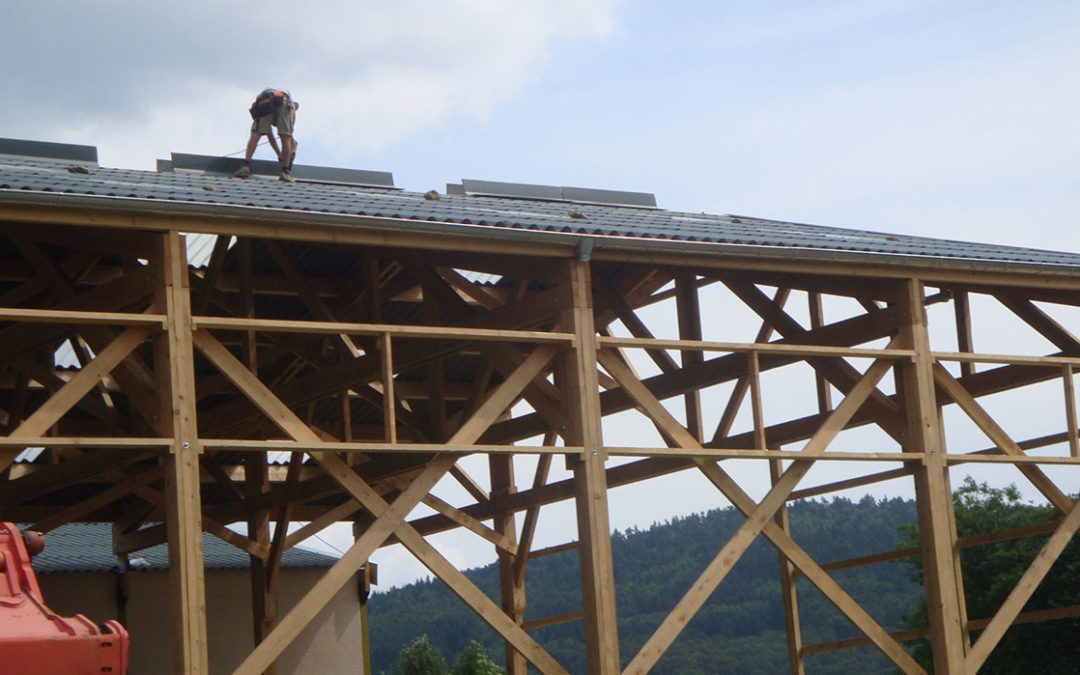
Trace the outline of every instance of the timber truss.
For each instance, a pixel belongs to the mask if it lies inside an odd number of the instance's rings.
[[[643,673],[650,670],[752,542],[763,536],[777,549],[792,673],[820,652],[871,644],[904,672],[923,672],[898,640],[928,636],[938,673],[975,673],[1013,623],[1080,616],[1077,606],[1024,613],[1027,601],[1080,526],[1074,493],[1080,461],[1073,382],[1080,343],[1054,314],[1080,306],[1080,277],[1042,274],[1030,267],[884,264],[867,256],[809,263],[781,257],[749,259],[715,249],[696,255],[637,250],[584,252],[570,244],[419,234],[209,218],[193,219],[15,207],[0,211],[0,417],[6,434],[0,446],[0,515],[45,531],[75,520],[112,521],[118,553],[169,542],[176,672],[208,671],[201,530],[250,554],[256,647],[234,672],[260,674],[381,545],[401,543],[506,640],[509,673],[566,671],[528,631],[559,621],[583,620],[591,673]],[[747,518],[636,654],[620,654],[607,490],[679,472],[695,472]],[[918,506],[919,550],[871,552],[852,560],[815,561],[801,548],[785,517],[787,502],[886,481],[910,481]],[[949,471],[957,466],[992,466],[1040,492],[1061,516],[1045,528],[956,539]],[[580,556],[582,611],[526,621],[525,578],[533,547],[542,505],[572,499],[578,520],[565,534]],[[829,575],[832,570],[922,554],[930,625],[900,634],[886,630]],[[963,547],[1029,535],[1048,536],[1041,551],[994,617],[967,617],[958,552]],[[340,520],[355,522],[356,542],[290,612],[275,616],[274,592],[282,551]],[[494,546],[501,574],[501,601],[490,600],[429,542],[430,534],[464,527]],[[819,590],[863,635],[841,643],[803,645],[794,580],[801,576]],[[1037,408],[1046,433],[1022,439],[987,404],[997,397],[1050,387],[1057,401]],[[1003,338],[1002,315],[1040,347],[976,353],[983,331],[996,346]],[[218,235],[207,265],[190,267],[180,229]],[[729,468],[736,459],[760,467],[767,489],[755,490]],[[631,417],[648,425],[656,441],[632,444],[618,431]],[[470,497],[456,506],[432,492],[443,479],[455,480]],[[489,476],[470,475],[460,460],[485,457]],[[521,483],[514,470],[525,455],[537,468]],[[951,435],[949,425],[976,429],[978,436]],[[568,473],[552,479],[556,455]],[[423,503],[434,515],[409,516]],[[246,536],[227,528],[246,523]]]

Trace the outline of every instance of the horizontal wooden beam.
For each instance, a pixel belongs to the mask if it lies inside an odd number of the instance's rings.
[[[57,310],[22,308],[5,307],[0,309],[0,320],[24,323],[51,323],[69,325],[98,324],[120,326],[156,326],[164,329],[167,318],[164,314],[154,314],[65,310]]]
[[[578,611],[570,612],[539,619],[532,620],[523,622],[522,627],[526,631],[548,626],[571,622],[572,621],[584,619],[584,612],[580,610]]]
[[[660,456],[683,457],[706,457],[722,459],[777,459],[794,461],[799,460],[822,460],[921,463],[923,458],[909,453],[893,452],[859,452],[837,451],[805,452],[800,450],[784,451],[755,448],[717,448],[703,447],[699,448],[665,447],[623,447],[603,446],[609,455],[635,457],[656,457]]]
[[[222,330],[280,332],[311,334],[338,334],[376,336],[388,334],[396,338],[448,339],[505,342],[522,342],[539,344],[562,343],[573,346],[575,338],[571,333],[502,329],[493,329],[462,327],[359,323],[223,317],[193,317],[194,329],[199,330]]]
[[[1011,625],[1017,625],[1080,617],[1080,604],[1070,606],[1025,612],[1018,615]],[[867,638],[861,637],[803,646],[800,653],[806,655],[836,651],[846,649],[869,646],[870,642]],[[929,633],[929,628],[923,627],[889,633],[897,640],[902,641],[927,637]],[[968,620],[966,625],[969,631],[981,630],[989,624],[990,619],[986,618]]]
[[[170,447],[173,443],[172,439],[153,437],[86,437],[37,436],[21,438],[0,437],[0,448],[23,447],[86,448],[123,448],[135,450]]]
[[[967,352],[932,352],[930,356],[939,361],[947,361],[965,363],[989,363],[1015,365],[1043,366],[1059,368],[1065,365],[1080,366],[1080,357],[1072,357],[1060,355],[1037,356],[1021,355],[990,354]]]
[[[733,353],[770,353],[796,355],[894,359],[909,358],[914,354],[913,350],[903,349],[879,349],[783,343],[745,343],[690,340],[599,336],[597,340],[598,346],[607,347],[640,348],[644,349],[655,348],[688,351],[699,351]]]
[[[208,450],[221,451],[293,451],[316,452],[383,453],[391,454],[400,453],[413,453],[428,454],[438,452],[469,454],[511,453],[516,454],[580,454],[584,449],[579,446],[549,446],[462,444],[362,442],[302,441],[272,441],[232,439],[202,439],[203,447]]]

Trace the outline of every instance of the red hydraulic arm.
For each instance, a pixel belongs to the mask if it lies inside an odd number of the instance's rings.
[[[0,523],[0,672],[23,673],[38,675],[98,675],[102,673],[124,675],[127,670],[129,639],[127,631],[116,621],[108,621],[100,628],[82,614],[67,618],[58,616],[45,605],[30,560],[31,555],[41,550],[43,543],[38,533],[21,533],[12,522]],[[33,550],[28,552],[28,542]]]

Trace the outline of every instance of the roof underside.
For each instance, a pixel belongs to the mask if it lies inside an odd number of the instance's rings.
[[[236,162],[212,163],[216,170],[159,172],[105,168],[85,159],[90,153],[73,153],[70,160],[41,152],[34,156],[20,153],[28,150],[0,139],[0,157],[0,202],[31,198],[62,204],[76,197],[108,200],[127,209],[153,211],[197,207],[218,216],[250,215],[253,209],[302,223],[308,213],[359,226],[373,218],[395,219],[397,229],[408,230],[411,222],[429,233],[431,224],[466,225],[497,228],[507,236],[533,236],[537,233],[594,237],[597,244],[618,240],[621,246],[648,250],[660,242],[679,242],[681,252],[710,253],[733,247],[763,247],[826,253],[867,254],[939,259],[945,267],[953,261],[1080,268],[1078,254],[802,224],[731,215],[696,214],[649,207],[578,201],[463,194],[426,194],[360,184],[349,185],[304,180],[304,167],[297,166],[298,184],[287,184],[259,175],[245,181],[220,171]],[[328,175],[314,167],[310,167],[312,177]]]
[[[70,523],[45,534],[46,548],[32,560],[32,566],[37,573],[105,572],[121,572],[123,568],[111,547],[111,524],[95,522],[91,523]],[[211,535],[203,533],[203,548],[204,564],[207,569],[247,569],[250,563],[248,555]],[[283,551],[281,565],[285,568],[322,568],[331,566],[337,558],[301,548],[294,547]],[[165,543],[138,551],[130,556],[129,563],[134,571],[162,571],[168,569],[168,552]]]

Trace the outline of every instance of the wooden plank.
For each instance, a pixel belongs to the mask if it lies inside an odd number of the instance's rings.
[[[948,394],[952,399],[968,416],[984,434],[1006,454],[1015,457],[1024,457],[1024,452],[997,423],[975,400],[967,390],[940,365],[935,365],[933,372],[934,382]],[[1072,508],[1072,501],[1037,467],[1017,462],[1017,467],[1046,498],[1062,513],[1066,513]]]
[[[898,360],[912,357],[912,350],[896,348],[881,349],[775,342],[760,342],[748,343],[679,339],[648,339],[600,336],[596,339],[599,347],[648,348],[659,348],[689,351],[743,353],[752,351],[762,354],[780,354],[800,356],[820,356],[862,358],[886,358]],[[985,355],[971,355],[979,358]]]
[[[692,388],[703,388],[741,377],[745,372],[745,358],[735,353],[707,360],[700,369],[693,371],[680,371],[670,374],[663,373],[645,380],[651,389],[661,400],[678,395]],[[821,344],[825,345],[856,344],[886,337],[894,332],[896,319],[892,310],[884,310],[873,316],[863,315],[831,324],[818,331],[801,332],[781,341],[788,344]],[[500,423],[486,439],[491,442],[523,440],[543,433],[548,427],[548,421],[539,415],[523,415],[518,418]],[[600,393],[602,412],[606,416],[634,407],[634,403],[619,389]],[[900,420],[895,402],[890,402],[894,412],[886,413],[881,409],[860,414],[859,424],[869,424],[886,414],[891,428],[896,425],[895,433],[899,434]],[[1018,377],[1022,379],[1029,374],[1012,373],[994,373],[991,381],[979,381],[980,388],[1013,387]],[[763,354],[761,360],[763,372],[802,360],[795,356]],[[801,438],[807,438],[819,420],[815,416],[791,423],[792,427],[797,428]],[[793,434],[784,428],[775,437],[778,443],[790,442]]]
[[[974,673],[978,671],[1006,631],[1013,623],[1038,586],[1080,527],[1080,505],[1074,505],[1060,523],[1054,532],[1047,540],[1025,572],[979,637],[964,662],[965,673]]]
[[[502,300],[493,293],[490,287],[473,283],[456,270],[448,267],[437,267],[436,272],[466,298],[488,309],[494,309],[505,304]]]
[[[559,384],[564,393],[571,423],[563,435],[568,444],[581,445],[585,449],[579,459],[573,460],[568,455],[567,466],[573,473],[579,545],[579,563],[585,618],[585,635],[588,669],[590,674],[619,672],[620,666],[618,632],[605,469],[606,455],[603,451],[600,408],[598,394],[596,333],[592,297],[591,270],[588,261],[570,262],[566,265],[571,290],[571,301],[562,316],[562,325],[576,335],[576,348],[562,358]]]
[[[449,471],[450,475],[479,503],[485,503],[490,501],[490,494],[470,476],[459,464],[455,464]]]
[[[1065,364],[1062,369],[1068,441],[1071,457],[1080,457],[1080,441],[1078,437],[1076,405],[1076,398],[1073,367]]]
[[[515,513],[501,507],[505,498],[516,491],[513,456],[505,455],[492,455],[488,457],[492,504],[497,511],[493,521],[494,533],[502,537],[507,545],[497,547],[497,555],[501,608],[505,615],[518,626],[523,626],[526,603],[525,585],[519,581],[515,573],[515,562],[519,557]],[[504,641],[507,675],[527,675],[526,657],[518,651],[510,641]]]
[[[727,437],[729,433],[749,387],[749,373],[738,378],[718,422],[712,438],[712,445],[718,445]],[[772,336],[773,330],[767,321],[763,321],[755,338],[755,343],[767,343]],[[778,288],[773,298],[773,303],[782,309],[791,293],[787,288]],[[760,370],[760,358],[758,358],[758,367]]]
[[[621,295],[604,280],[602,275],[598,275],[594,280],[594,286],[603,304],[607,306],[623,324],[635,339],[655,339],[653,334]],[[662,372],[676,372],[679,368],[669,353],[661,349],[650,348],[645,351]]]
[[[574,338],[571,334],[539,331],[453,326],[433,326],[290,320],[260,318],[256,319],[233,317],[199,317],[193,321],[196,330],[233,330],[237,331],[254,330],[269,332],[317,334],[331,335],[340,333],[349,335],[376,336],[387,333],[395,337],[438,339],[466,339],[472,341],[515,342],[536,344],[557,343],[572,343]]]
[[[1080,341],[1069,331],[1029,300],[1010,292],[999,292],[994,295],[1000,302],[1049,341],[1067,354],[1075,354],[1080,351]]]
[[[530,505],[526,510],[522,526],[518,552],[514,562],[514,573],[515,583],[524,584],[526,570],[539,516],[540,504]],[[540,455],[538,459],[532,485],[534,491],[546,483],[551,465],[551,455]],[[544,443],[553,443],[555,439],[554,431],[545,435]]]
[[[531,620],[523,623],[522,627],[526,630],[532,630],[540,628],[569,622],[583,619],[585,615],[583,611],[574,611],[543,618]]]
[[[399,539],[411,552],[484,620],[542,673],[562,674],[568,672],[518,625],[448,561],[440,555],[415,530],[406,526],[397,531]]]
[[[159,301],[168,317],[168,330],[155,340],[158,388],[161,393],[160,428],[163,435],[172,436],[174,443],[163,459],[166,489],[166,525],[168,540],[172,668],[174,673],[202,674],[209,671],[206,625],[206,605],[202,547],[202,525],[198,436],[195,405],[195,386],[186,254],[183,239],[173,232],[161,236],[161,263],[164,284]]]
[[[448,443],[399,443],[392,445],[379,441],[368,442],[310,441],[251,440],[224,438],[203,439],[204,448],[212,450],[259,451],[266,449],[277,451],[294,451],[405,454],[427,454],[443,451],[461,453],[562,454],[581,452],[581,446],[545,446]],[[45,441],[53,441],[52,437],[45,437]],[[61,441],[54,445],[64,445]],[[881,454],[885,457],[892,456]]]
[[[702,340],[701,312],[697,291],[696,274],[685,272],[675,274],[676,308],[680,340],[697,341]],[[700,441],[704,441],[703,433],[700,390],[695,389],[684,394],[687,428]],[[681,351],[682,368],[699,368],[704,361],[703,354],[695,350]]]
[[[794,566],[782,553],[778,552],[778,562],[781,586],[781,595],[784,608],[785,627],[790,675],[804,675],[805,669],[802,654],[802,637],[799,616]],[[782,505],[774,517],[774,523],[781,531],[790,537],[790,524],[786,505]],[[769,462],[771,483],[774,487],[782,474],[782,463],[776,459]]]
[[[954,512],[947,465],[943,458],[944,450],[934,386],[933,359],[930,350],[922,282],[913,279],[906,282],[900,305],[904,318],[899,338],[916,353],[909,363],[900,363],[900,393],[903,397],[908,423],[908,433],[902,448],[906,452],[923,456],[926,463],[915,467],[914,474],[920,539],[935,673],[962,673],[967,643],[963,630],[963,589],[956,558]]]
[[[82,398],[93,389],[102,378],[110,372],[148,336],[150,329],[144,326],[133,326],[127,328],[86,367],[82,369],[46,402],[9,434],[9,438],[32,437],[40,436],[61,418]],[[0,470],[5,469],[22,450],[18,447],[0,451]]]
[[[812,559],[789,535],[773,523],[768,523],[761,531],[801,573],[876,646],[904,673],[925,673],[922,669],[889,633],[885,630],[834,581]],[[755,504],[735,481],[714,463],[707,460],[699,460],[698,466],[709,480],[744,514],[749,513]]]
[[[973,352],[973,339],[970,310],[969,296],[966,290],[954,291],[953,299],[958,351],[963,352]],[[964,378],[975,373],[973,362],[966,361],[961,363],[961,374]]]
[[[1017,625],[1062,619],[1080,617],[1080,605],[1074,605],[1069,607],[1056,608],[1020,613],[1012,624]],[[805,646],[803,650],[804,654],[822,653],[865,646],[870,643],[864,638],[854,638],[846,640],[842,640]],[[903,641],[927,636],[929,632],[928,628],[918,628],[889,633],[896,639]],[[981,630],[989,623],[989,619],[976,619],[968,622],[968,630]]]
[[[761,530],[808,579],[867,636],[904,672],[923,672],[912,658],[856,603],[833,581],[814,562],[789,536],[773,524],[767,522]],[[651,419],[667,429],[675,440],[685,447],[691,448],[699,444],[677,422],[643,384],[627,380],[622,386],[632,391],[636,402],[649,413]],[[745,514],[751,514],[757,506],[730,476],[709,460],[699,459],[696,463],[710,480]],[[874,374],[868,371],[859,396],[865,397],[865,391],[876,384],[875,378],[885,374],[880,367]],[[850,393],[845,402],[852,399],[846,407],[844,402],[833,411],[833,415],[847,415],[856,404]],[[601,364],[607,368],[604,352],[600,352]]]
[[[288,549],[298,544],[334,523],[346,520],[362,508],[359,502],[354,499],[351,499],[327,511],[320,517],[307,523],[296,531],[287,535],[284,548]]]
[[[807,295],[811,330],[818,330],[825,324],[824,319],[821,293],[811,290]],[[828,383],[819,372],[815,372],[815,379],[819,412],[825,413],[832,408],[831,391]]]
[[[333,454],[313,453],[312,457],[377,518],[343,557],[281,621],[260,645],[248,656],[235,673],[260,673],[300,631],[392,530],[404,544],[424,552],[426,564],[435,566],[455,583],[459,583],[458,573],[435,553],[411,527],[401,525],[403,518],[430,490],[456,460],[456,455],[446,453],[436,456],[414,481],[390,506],[346,464]],[[197,332],[194,339],[201,352],[253,402],[284,431],[294,438],[309,443],[320,438],[231,355],[224,346],[208,333]],[[513,400],[524,386],[544,367],[554,354],[553,347],[541,346],[536,349],[517,370],[494,390],[476,412],[449,440],[453,443],[474,441]],[[511,624],[521,634],[515,634],[515,646],[532,660],[549,665],[540,653],[546,655],[520,628]],[[498,618],[482,615],[487,621],[499,624]],[[472,601],[480,602],[471,594]]]
[[[271,565],[264,554],[263,556],[249,555],[249,579],[251,591],[251,604],[252,632],[254,644],[261,642],[271,629],[276,618],[276,594],[270,592],[269,581]],[[243,459],[245,468],[245,493],[251,495],[266,494],[270,491],[266,452],[247,453]],[[270,542],[269,529],[270,514],[267,509],[250,508],[247,515],[247,538],[268,550]],[[264,671],[264,675],[274,675],[276,666],[272,665]]]
[[[725,281],[725,285],[753,310],[773,327],[778,333],[786,338],[794,336],[811,334],[822,331],[808,331],[752,284],[734,283]],[[869,409],[875,413],[875,421],[881,429],[897,440],[903,439],[905,423],[894,400],[879,391],[871,392]],[[808,358],[807,362],[826,377],[834,387],[847,395],[858,378],[858,374],[852,366],[844,360],[817,358]],[[876,311],[872,314],[884,320],[884,312]],[[883,354],[874,358],[889,358]]]
[[[166,320],[166,315],[149,313],[130,313],[80,310],[64,310],[0,307],[0,320],[24,323],[39,323],[69,325],[89,325],[144,326],[164,328]]]
[[[936,361],[953,361],[961,363],[990,363],[1018,365],[1044,366],[1050,368],[1056,368],[1062,366],[1075,366],[1080,365],[1080,357],[1074,357],[1057,355],[1041,356],[978,353],[948,352],[931,352]]]
[[[796,460],[778,480],[762,501],[753,508],[747,518],[648,640],[627,667],[626,673],[644,673],[650,670],[731,569],[784,503],[793,488],[811,467],[812,461]],[[822,451],[844,426],[849,418],[876,388],[877,383],[892,365],[886,361],[875,361],[848,395],[832,413],[805,447],[807,451]],[[659,402],[646,391],[641,383],[630,383],[626,371],[613,371],[610,367],[611,358],[602,358],[601,363],[639,402],[677,442],[695,443],[694,438],[665,412],[658,411]]]
[[[392,336],[384,332],[379,335],[378,348],[381,361],[381,380],[383,391],[383,413],[384,437],[387,442],[393,444],[397,443],[397,424],[396,415],[397,399],[395,393]]]

